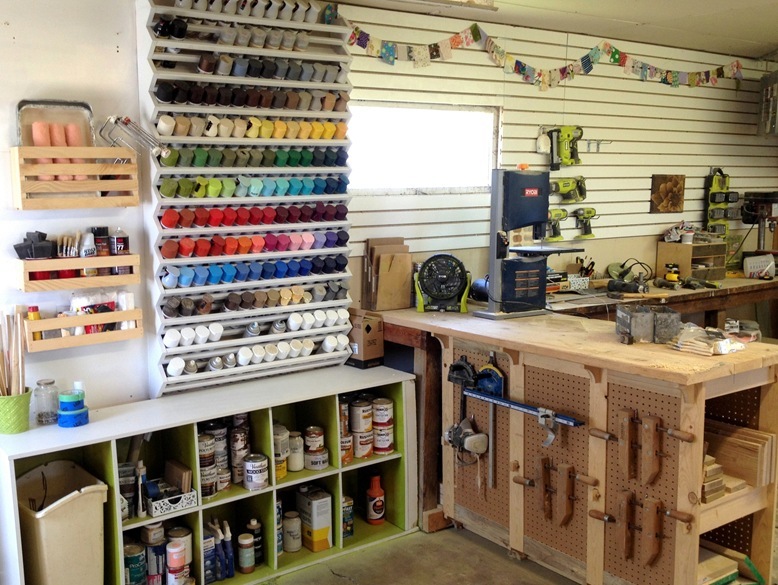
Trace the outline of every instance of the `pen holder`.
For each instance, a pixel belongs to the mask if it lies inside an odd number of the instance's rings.
[[[11,396],[0,396],[0,434],[16,434],[29,430],[29,417],[31,392],[27,390],[24,394]]]

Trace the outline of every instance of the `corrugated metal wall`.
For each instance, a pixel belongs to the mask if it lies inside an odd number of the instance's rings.
[[[414,68],[411,62],[397,62],[393,67],[365,53],[364,49],[354,45],[351,79],[354,89],[351,99],[437,104],[495,106],[502,109],[501,165],[509,169],[526,162],[534,169],[548,168],[548,156],[534,153],[539,125],[577,125],[585,130],[579,149],[583,164],[552,173],[553,178],[584,175],[589,194],[584,205],[596,208],[599,217],[593,223],[597,239],[658,236],[668,227],[684,219],[702,223],[703,184],[711,166],[722,167],[731,177],[732,190],[778,189],[778,139],[756,136],[759,80],[769,65],[741,59],[745,78],[738,88],[734,79],[721,79],[716,87],[675,88],[652,81],[643,82],[615,65],[600,63],[589,76],[580,75],[545,92],[496,66],[478,44],[466,49],[455,49],[451,61],[434,61],[430,67]],[[353,256],[362,255],[364,238],[402,234],[416,253],[488,247],[489,194],[465,193],[458,195],[355,195],[351,203]],[[482,28],[512,55],[537,68],[557,68],[581,57],[603,39],[585,36],[485,23]],[[376,38],[410,44],[435,43],[469,27],[470,21],[340,5],[341,14]],[[605,39],[637,59],[667,69],[696,72],[732,63],[733,57]],[[651,174],[682,174],[686,176],[684,213],[649,214]],[[561,224],[566,241],[580,233],[571,217]],[[588,139],[602,141],[600,153]]]

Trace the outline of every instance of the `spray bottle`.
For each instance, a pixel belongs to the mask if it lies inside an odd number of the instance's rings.
[[[226,577],[231,578],[235,576],[235,565],[234,552],[231,531],[228,523],[225,519],[223,523],[224,529],[224,538],[223,543],[226,566]]]

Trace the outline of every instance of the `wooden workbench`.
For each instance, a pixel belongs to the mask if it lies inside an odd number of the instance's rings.
[[[546,431],[532,418],[514,410],[497,407],[495,488],[484,487],[482,466],[457,466],[454,449],[442,446],[444,515],[581,583],[694,584],[700,533],[749,554],[767,579],[771,578],[776,491],[774,482],[701,505],[701,496],[704,416],[721,416],[732,423],[777,433],[778,421],[765,415],[778,409],[777,346],[758,343],[749,345],[746,351],[726,356],[702,357],[651,344],[619,345],[611,322],[552,314],[497,322],[456,313],[421,313],[405,310],[383,312],[386,339],[417,347],[417,365],[435,373],[419,356],[440,351],[441,393],[427,392],[420,400],[424,420],[431,422],[439,399],[442,430],[459,421],[459,389],[447,380],[448,367],[463,354],[478,368],[487,362],[491,352],[507,376],[506,397],[574,416],[586,423],[580,428],[562,428],[556,440],[547,449],[540,446]],[[664,426],[693,433],[696,439],[688,444],[663,435],[661,445],[661,472],[654,482],[646,486],[619,473],[616,444],[588,435],[589,427],[618,432],[618,409],[633,408],[637,416],[661,416]],[[635,558],[625,559],[620,555],[615,526],[589,517],[590,510],[614,514],[619,492],[633,490],[638,501],[648,498],[660,499],[664,507],[693,515],[692,523],[664,520],[661,554],[651,566],[642,567],[640,531],[635,533]],[[520,477],[536,480],[535,463],[541,455],[549,456],[552,465],[572,464],[577,472],[596,478],[598,486],[576,485],[574,513],[565,527],[544,516],[537,489],[514,482]],[[421,490],[432,490],[440,432],[422,427],[421,461],[425,461]],[[487,429],[486,405],[469,397],[467,414],[474,416],[478,430]]]

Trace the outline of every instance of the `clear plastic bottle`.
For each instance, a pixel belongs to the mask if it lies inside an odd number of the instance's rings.
[[[53,424],[57,424],[58,398],[59,391],[53,379],[42,379],[37,381],[31,397],[31,423],[35,426],[39,426]]]

